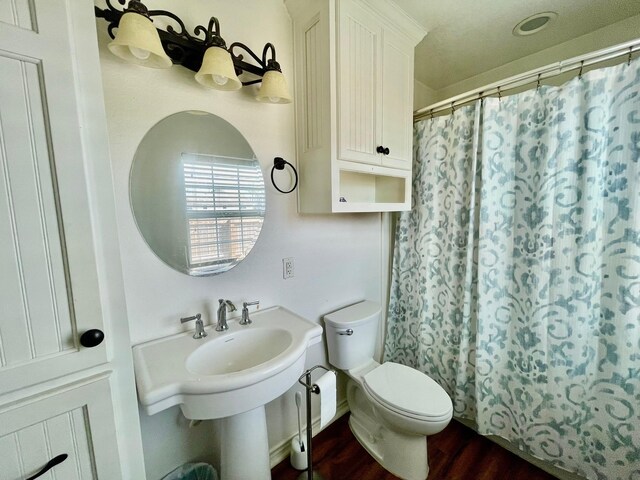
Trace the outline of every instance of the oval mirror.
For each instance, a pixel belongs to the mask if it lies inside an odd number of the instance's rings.
[[[261,168],[250,145],[238,130],[223,119],[205,112],[179,112],[160,121],[145,135],[136,152],[130,172],[130,200],[136,224],[146,243],[163,262],[180,272],[195,276],[215,275],[228,270],[244,259],[255,243],[261,230],[265,213],[265,188]]]

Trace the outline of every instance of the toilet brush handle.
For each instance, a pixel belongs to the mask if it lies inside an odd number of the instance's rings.
[[[301,450],[303,453],[305,450],[304,443],[302,438],[302,434],[301,423],[302,425],[301,416],[301,412],[302,394],[299,392],[295,392],[295,400],[297,408],[298,435],[298,439]]]

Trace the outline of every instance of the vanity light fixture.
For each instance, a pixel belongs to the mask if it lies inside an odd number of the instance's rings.
[[[269,42],[264,47],[260,58],[247,46],[239,42],[232,43],[228,48],[220,35],[220,27],[217,19],[213,16],[206,27],[199,25],[194,28],[194,36],[188,33],[183,21],[173,13],[163,10],[150,10],[139,0],[117,0],[124,10],[114,7],[110,0],[106,0],[107,9],[95,8],[96,17],[105,19],[109,23],[108,32],[113,40],[107,47],[113,54],[130,63],[155,68],[169,68],[173,64],[179,64],[195,72],[196,81],[206,87],[219,90],[238,90],[243,86],[262,83],[255,98],[260,102],[271,103],[290,103],[291,99],[286,80],[276,59],[275,47]],[[178,28],[168,24],[165,30],[154,26],[152,17],[165,17],[176,23]],[[258,78],[242,81],[237,77],[245,72]],[[242,53],[236,51],[243,50],[254,60],[256,64],[245,61]]]

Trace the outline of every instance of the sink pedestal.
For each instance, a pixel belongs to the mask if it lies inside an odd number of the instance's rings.
[[[224,418],[220,420],[221,430],[221,480],[271,480],[269,451],[265,410],[263,405],[252,410]]]

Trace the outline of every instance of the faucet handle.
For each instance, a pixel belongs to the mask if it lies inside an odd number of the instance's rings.
[[[196,315],[188,317],[185,317],[180,319],[181,323],[185,323],[193,320],[200,321],[201,319],[201,315],[202,314],[198,313]]]
[[[195,316],[185,317],[180,319],[181,323],[185,323],[190,321],[195,320],[195,332],[193,336],[194,339],[198,339],[208,336],[204,329],[204,325],[199,312]]]
[[[243,302],[242,317],[240,323],[239,321],[239,325],[248,325],[252,323],[252,321],[249,317],[249,312],[248,308],[249,306],[258,305],[259,307],[259,301],[254,301],[250,302]]]

